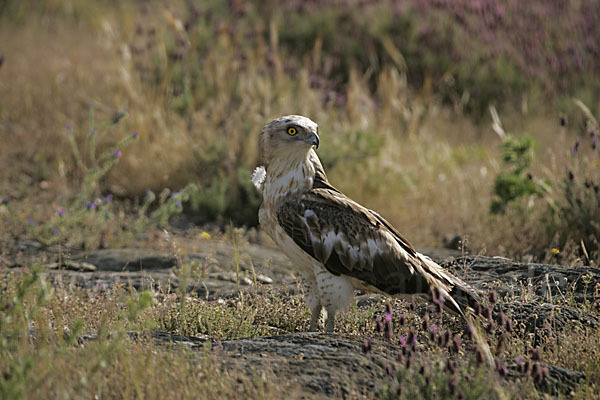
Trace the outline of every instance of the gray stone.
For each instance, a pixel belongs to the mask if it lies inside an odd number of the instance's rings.
[[[70,271],[91,272],[96,271],[97,268],[92,264],[86,262],[67,261],[59,263],[54,263],[44,264],[44,268],[52,270],[66,270]]]

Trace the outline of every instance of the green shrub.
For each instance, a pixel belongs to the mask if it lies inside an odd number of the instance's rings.
[[[499,173],[495,179],[493,191],[495,197],[490,204],[490,211],[494,214],[503,213],[508,205],[515,202],[520,198],[527,197],[534,195],[539,197],[544,193],[548,185],[546,181],[534,181],[531,173],[527,172],[531,165],[532,159],[532,153],[535,143],[533,139],[529,136],[515,137],[508,135],[504,140],[502,144],[503,149],[502,158],[506,170]]]

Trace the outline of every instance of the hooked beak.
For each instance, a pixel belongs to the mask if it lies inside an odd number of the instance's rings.
[[[319,142],[320,144],[319,137],[315,132],[312,132],[310,136],[307,138],[306,142],[312,145],[314,145],[317,149],[319,146]]]

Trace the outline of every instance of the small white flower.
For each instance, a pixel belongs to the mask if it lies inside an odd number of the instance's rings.
[[[255,169],[252,175],[252,182],[253,184],[259,191],[262,190],[262,186],[265,180],[266,176],[266,170],[264,166],[260,166]]]

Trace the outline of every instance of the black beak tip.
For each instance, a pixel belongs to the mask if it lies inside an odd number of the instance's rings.
[[[313,133],[311,136],[311,143],[317,148],[318,148],[320,143],[319,136]]]

